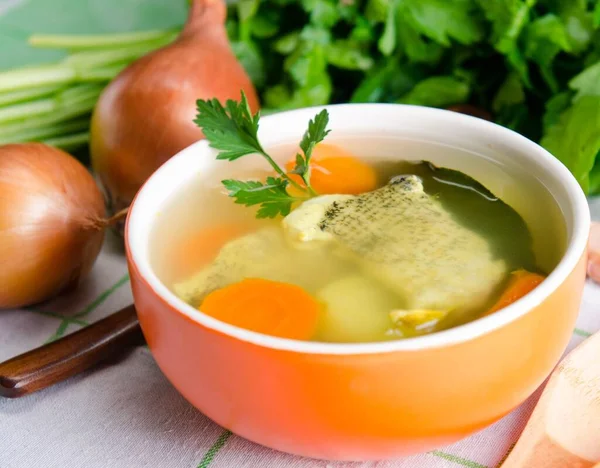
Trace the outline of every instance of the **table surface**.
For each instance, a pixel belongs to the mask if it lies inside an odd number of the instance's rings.
[[[85,373],[47,390],[16,400],[0,399],[0,468],[59,467],[95,467],[132,468],[149,466],[170,467],[322,467],[434,468],[441,467],[494,468],[500,463],[518,437],[539,395],[539,391],[516,410],[492,426],[456,444],[425,454],[392,461],[364,463],[338,463],[309,460],[280,453],[257,445],[231,434],[211,421],[185,401],[163,376],[146,347],[139,347],[117,363]],[[113,237],[109,237],[91,275],[78,291],[35,308],[0,312],[0,361],[74,331],[115,311],[132,302],[124,255]],[[569,345],[570,350],[600,328],[600,287],[589,283],[585,289],[580,315]],[[594,219],[600,219],[600,199],[590,202]]]
[[[204,468],[238,467],[407,468],[496,468],[518,437],[539,395],[539,390],[519,408],[492,426],[460,442],[426,454],[390,461],[359,463],[341,463],[311,460],[288,455],[259,446],[234,435],[215,424],[184,400],[163,376],[146,347],[139,347],[117,362],[80,375],[50,389],[16,400],[0,399],[0,468],[56,467],[77,468],[193,467]],[[126,266],[122,252],[113,238],[109,237],[91,275],[77,291],[35,308],[20,310],[0,311],[0,361],[4,360],[74,331],[107,315],[130,303],[132,299]],[[600,287],[587,283],[578,321],[569,345],[570,350],[600,328]],[[0,0],[0,15],[14,5],[24,0]],[[600,220],[600,200],[591,200],[590,205],[593,217]],[[0,22],[0,47],[3,30]]]

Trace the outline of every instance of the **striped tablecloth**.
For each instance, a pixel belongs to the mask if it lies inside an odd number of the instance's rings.
[[[265,467],[276,468],[458,468],[494,468],[502,461],[518,437],[539,395],[539,391],[514,412],[490,427],[458,443],[429,453],[392,461],[361,463],[337,463],[304,459],[277,452],[254,444],[234,435],[215,424],[185,401],[162,375],[146,347],[139,347],[117,362],[81,375],[55,387],[18,400],[0,399],[0,468],[136,468],[140,467],[181,468]],[[131,302],[131,293],[123,255],[114,239],[109,239],[90,277],[79,290],[35,309],[0,311],[0,360],[6,359],[72,332],[117,310]],[[600,330],[600,287],[587,284],[580,315],[569,346],[574,347],[595,331]],[[59,7],[54,16],[42,19],[49,31],[60,30],[68,14]],[[103,21],[117,22],[127,31],[134,16],[116,17],[104,15]],[[98,11],[105,0],[87,0],[70,5]],[[0,14],[29,0],[0,0]],[[12,35],[0,29],[0,54]],[[591,203],[592,213],[600,221],[600,199]],[[44,0],[45,6],[67,5],[68,1]],[[26,38],[26,32],[22,27],[13,27],[10,32]],[[124,10],[130,9],[142,0],[125,0]],[[18,18],[27,26],[31,17]],[[93,14],[96,23],[103,19]]]
[[[102,468],[173,467],[202,468],[245,467],[300,468],[309,467],[332,468],[494,468],[503,460],[520,433],[539,395],[539,391],[519,408],[492,426],[460,442],[429,453],[392,461],[361,463],[336,463],[299,458],[264,448],[234,435],[212,422],[183,399],[160,372],[147,347],[139,347],[118,362],[83,374],[53,388],[16,400],[0,399],[0,468]],[[0,361],[79,329],[130,303],[132,299],[123,253],[110,237],[90,277],[78,291],[37,308],[25,310],[0,311]],[[587,284],[580,315],[569,346],[573,348],[595,331],[600,330],[600,286]],[[594,217],[600,220],[600,199],[590,203]]]

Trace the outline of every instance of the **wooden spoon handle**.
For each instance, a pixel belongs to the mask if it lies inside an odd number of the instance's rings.
[[[116,313],[65,337],[13,358],[0,364],[0,395],[9,398],[19,397],[51,386],[83,371],[104,360],[122,353],[127,347],[144,342],[134,306],[130,305]]]

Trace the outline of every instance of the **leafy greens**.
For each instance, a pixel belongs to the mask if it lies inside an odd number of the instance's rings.
[[[242,0],[229,6],[228,31],[234,50],[257,86],[265,112],[342,102],[396,102],[445,108],[465,104],[492,115],[493,120],[541,143],[568,167],[588,193],[600,193],[600,123],[598,116],[600,93],[600,0]],[[223,151],[233,154],[242,150],[239,141]],[[306,152],[297,161],[297,169],[301,170]]]

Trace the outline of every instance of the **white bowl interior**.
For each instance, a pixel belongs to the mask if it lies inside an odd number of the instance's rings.
[[[201,191],[208,185],[218,185],[221,179],[264,169],[264,162],[259,156],[243,158],[233,163],[216,160],[216,153],[204,140],[196,143],[172,158],[154,174],[140,191],[130,212],[128,238],[132,257],[140,271],[157,293],[183,313],[202,324],[259,345],[304,352],[348,354],[441,346],[471,338],[490,331],[520,316],[539,303],[559,285],[573,268],[585,249],[589,224],[589,212],[585,196],[568,170],[544,149],[514,132],[483,120],[447,111],[421,107],[379,104],[329,106],[331,134],[326,139],[364,158],[425,160],[466,173],[480,182],[520,213],[527,223],[533,236],[536,256],[545,261],[539,266],[552,272],[544,282],[530,294],[496,314],[452,329],[417,338],[379,343],[343,344],[304,342],[271,337],[225,324],[203,314],[177,298],[159,279],[150,260],[154,227],[163,223],[163,229],[176,230],[187,227],[172,224],[171,219],[194,219],[194,209],[210,210],[210,216],[219,216],[219,206],[199,206],[187,203],[181,195],[183,189],[196,186]],[[287,160],[299,141],[309,120],[320,109],[310,108],[278,114],[261,119],[260,138],[263,145],[281,161]],[[181,210],[173,216],[172,210]]]

